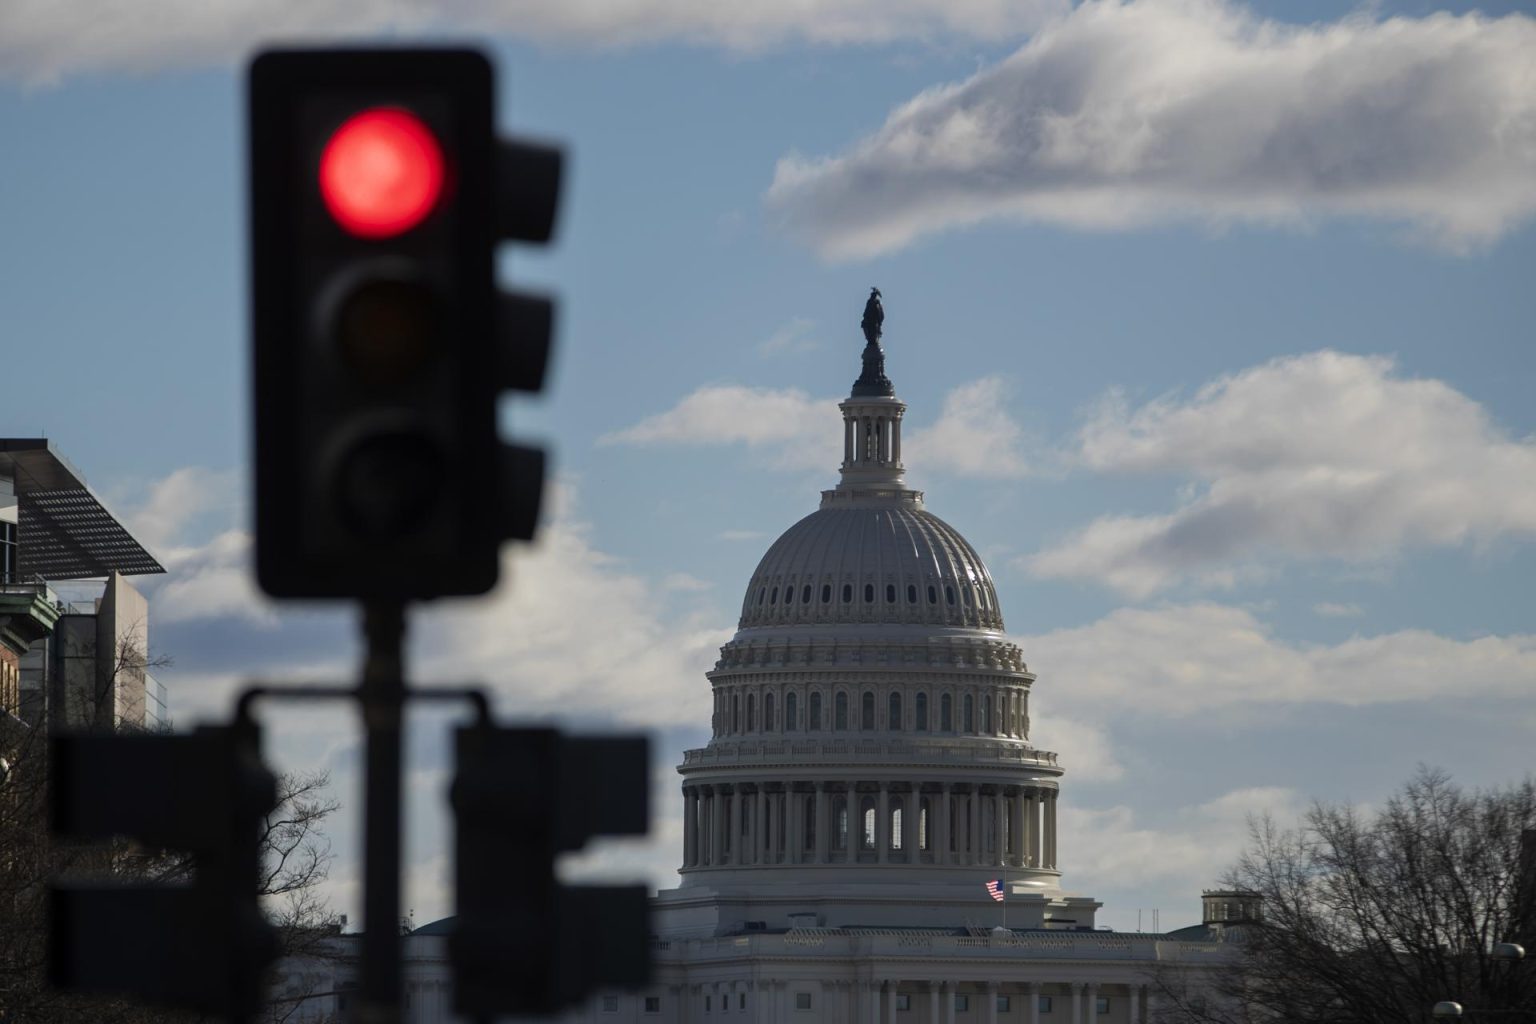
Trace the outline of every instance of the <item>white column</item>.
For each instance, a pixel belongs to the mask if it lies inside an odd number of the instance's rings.
[[[1024,825],[1026,810],[1023,789],[1019,787],[1011,798],[1011,809],[1010,834],[1012,849],[1011,864],[1022,868],[1025,864]]]
[[[744,851],[743,804],[743,795],[740,784],[733,787],[730,819],[727,826],[730,833],[728,841],[731,852],[730,860],[733,865],[739,865],[747,863],[743,856]]]
[[[950,864],[951,860],[949,849],[950,839],[951,791],[951,783],[942,783],[938,821],[938,840],[935,859],[935,864]]]
[[[1159,999],[1157,992],[1150,989],[1147,991],[1146,1004],[1146,1018],[1147,1024],[1157,1024],[1157,1014]]]
[[[908,864],[920,863],[920,853],[917,842],[918,826],[921,815],[921,794],[917,785],[913,785],[903,797],[902,844]]]
[[[995,982],[988,982],[985,987],[984,997],[987,1001],[986,1018],[989,1024],[997,1024],[997,1001],[998,987]]]
[[[929,1024],[940,1024],[940,1000],[942,983],[929,981],[928,985],[929,989]]]
[[[1072,1024],[1083,1024],[1083,1019],[1081,1013],[1082,984],[1075,981],[1071,983],[1072,1001]]]
[[[769,816],[768,812],[769,794],[760,783],[754,798],[755,808],[755,824],[753,838],[754,862],[759,864],[768,863],[769,835]]]
[[[1040,1016],[1039,1009],[1040,999],[1039,984],[1035,982],[1028,982],[1025,987],[1026,998],[1029,1002],[1028,1009],[1028,1024],[1040,1024]]]
[[[955,1024],[955,1003],[956,987],[955,983],[946,983],[946,992],[944,996],[944,1016],[945,1024]]]
[[[697,852],[696,846],[697,842],[697,798],[696,791],[690,787],[685,793],[685,837],[683,861],[685,867],[691,867],[696,864]]]
[[[890,428],[892,440],[892,462],[899,465],[901,461],[901,417],[899,413],[890,422]]]
[[[1038,789],[1026,788],[1026,815],[1025,820],[1027,861],[1030,867],[1041,868],[1040,835]]]
[[[891,849],[891,783],[880,783],[880,797],[874,810],[874,849],[876,861],[882,864],[891,859],[888,854]]]
[[[779,808],[781,793],[768,791],[764,793],[767,826],[764,833],[765,847],[764,863],[772,864],[777,861],[782,838],[780,834],[782,829]]]
[[[1096,1024],[1097,1016],[1097,1003],[1098,987],[1097,983],[1090,983],[1086,984],[1085,1007],[1086,1024]]]
[[[830,847],[829,836],[831,825],[827,811],[827,805],[825,784],[818,781],[815,785],[814,834],[814,862],[818,864],[826,863],[828,859],[828,851]]]
[[[887,992],[886,998],[887,1002],[886,1024],[897,1024],[897,998],[899,983],[893,980],[886,984]]]
[[[993,800],[993,811],[994,823],[993,838],[994,842],[993,863],[999,867],[1006,866],[1006,850],[1005,835],[1006,812],[1005,805],[1006,797],[1003,786],[999,786]]]
[[[710,812],[712,833],[711,863],[718,867],[725,863],[724,845],[725,833],[724,823],[726,804],[726,797],[721,786],[717,785],[713,787]]]
[[[970,854],[967,862],[974,865],[979,865],[983,863],[981,840],[981,795],[979,787],[974,786],[968,798],[969,810],[969,848]]]
[[[794,791],[792,784],[786,789],[784,817],[787,840],[785,846],[785,861],[789,863],[799,863],[804,845],[802,797]]]
[[[1057,791],[1049,790],[1046,797],[1045,806],[1046,819],[1047,867],[1057,869],[1057,818],[1056,813]]]
[[[880,990],[879,983],[871,981],[863,983],[861,990],[864,1011],[862,1015],[868,1024],[880,1024],[879,1015],[879,1008]]]
[[[1145,987],[1141,985],[1128,985],[1129,1015],[1128,1020],[1130,1024],[1140,1024],[1140,1012],[1142,995]]]

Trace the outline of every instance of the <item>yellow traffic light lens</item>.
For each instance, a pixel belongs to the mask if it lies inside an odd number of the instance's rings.
[[[367,387],[383,390],[398,390],[410,384],[427,366],[433,355],[435,328],[434,305],[431,290],[421,283],[391,278],[370,278],[352,287],[342,298],[335,315],[334,334],[340,358]]]

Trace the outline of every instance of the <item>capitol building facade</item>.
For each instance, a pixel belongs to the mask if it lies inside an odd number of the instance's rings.
[[[655,981],[646,991],[600,993],[566,1019],[594,1024],[633,1022],[787,1024],[1150,1024],[1159,1012],[1159,979],[1171,968],[1187,984],[1230,954],[1222,928],[1253,913],[1241,893],[1207,892],[1203,925],[1171,933],[1119,933],[1096,927],[1097,900],[1065,891],[1058,851],[1058,807],[1066,765],[1031,741],[1032,675],[1018,646],[1008,639],[993,579],[975,549],[906,483],[901,440],[905,406],[895,395],[876,334],[863,351],[863,371],[843,403],[843,459],[838,484],[821,494],[819,507],[776,539],[747,583],[738,628],[710,673],[712,737],[706,746],[686,751],[681,766],[684,833],[679,885],[652,900]],[[409,1022],[450,1021],[451,990],[445,938],[452,919],[419,929],[405,940]]]

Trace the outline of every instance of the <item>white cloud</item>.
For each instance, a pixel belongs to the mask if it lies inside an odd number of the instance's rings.
[[[1536,442],[1511,439],[1493,424],[1482,406],[1440,381],[1400,377],[1390,359],[1325,351],[1273,361],[1209,383],[1187,401],[1162,398],[1133,411],[1113,397],[1082,431],[1077,457],[1083,465],[1102,472],[1185,473],[1205,485],[1173,513],[1153,516],[1106,516],[1020,563],[1038,575],[1095,580],[1142,597],[1188,578],[1226,584],[1263,570],[1281,557],[1327,558],[1359,563],[1387,558],[1406,548],[1454,545],[1536,533]]]
[[[955,388],[946,395],[939,420],[930,426],[913,431],[904,441],[904,459],[907,453],[928,467],[961,476],[989,478],[1018,478],[1028,474],[1030,466],[1021,448],[1022,429],[1009,413],[1005,383],[1000,378],[987,377]]]
[[[751,388],[737,385],[708,385],[693,391],[671,409],[645,418],[635,425],[603,435],[598,443],[643,445],[672,444],[699,445],[742,444],[771,453],[771,461],[782,468],[833,470],[841,463],[842,419],[834,399],[814,399],[798,389]]]
[[[1030,742],[1035,746],[1057,753],[1061,764],[1067,768],[1073,780],[1094,781],[1116,780],[1124,774],[1124,768],[1115,755],[1113,741],[1101,726],[1085,720],[1035,712],[1033,706],[1057,706],[1054,692],[1046,690],[1043,701],[1037,696],[1031,710]]]
[[[783,324],[758,346],[759,353],[765,355],[790,354],[811,351],[818,347],[818,343],[812,332],[816,326],[814,321],[801,317],[796,317]]]
[[[1053,710],[1104,720],[1106,709],[1133,708],[1136,715],[1189,716],[1234,706],[1291,705],[1307,702],[1353,706],[1442,699],[1450,692],[1459,700],[1480,696],[1527,698],[1536,675],[1536,634],[1505,635],[1459,640],[1423,630],[1403,630],[1371,636],[1356,636],[1332,646],[1281,641],[1249,610],[1210,602],[1145,609],[1124,607],[1088,625],[1018,639],[1033,670],[1039,673]]]
[[[723,531],[717,536],[721,540],[731,542],[743,542],[764,539],[768,536],[762,531],[733,529]]]
[[[1357,13],[1336,22],[1297,27],[1263,19],[1227,0],[1090,0],[1039,32],[1012,56],[962,82],[931,88],[894,110],[880,129],[838,155],[814,160],[795,154],[781,158],[765,202],[791,232],[833,259],[866,257],[898,248],[925,234],[993,219],[1112,231],[1161,222],[1305,224],[1331,217],[1370,218],[1404,225],[1453,249],[1496,239],[1536,212],[1536,91],[1530,84],[1530,55],[1536,48],[1536,20],[1519,14],[1493,20],[1478,14],[1379,19]]]
[[[1323,617],[1339,618],[1357,617],[1363,614],[1361,606],[1355,603],[1320,602],[1312,606],[1313,613]]]
[[[670,618],[664,588],[630,572],[592,543],[585,525],[568,514],[543,525],[534,544],[510,548],[504,557],[503,584],[488,597],[470,602],[448,602],[427,611],[416,629],[423,672],[433,678],[471,679],[486,685],[498,696],[502,713],[519,715],[586,715],[627,723],[675,726],[690,710],[707,725],[708,683],[703,674],[715,663],[719,645],[733,632],[729,623]]]
[[[1278,787],[1256,787],[1231,791],[1206,803],[1162,811],[1155,825],[1144,823],[1133,809],[1123,805],[1088,810],[1065,802],[1059,807],[1060,862],[1068,866],[1071,886],[1089,892],[1117,889],[1173,891],[1184,894],[1186,901],[1201,889],[1212,887],[1234,863],[1248,841],[1247,820],[1268,813],[1282,823],[1299,817],[1307,804],[1295,790]]]
[[[303,3],[274,4],[252,0],[145,0],[131,5],[100,0],[14,0],[0,7],[0,68],[6,77],[39,83],[77,72],[157,70],[227,62],[268,41],[355,41],[372,36],[485,34],[546,43],[609,46],[678,41],[746,51],[788,42],[840,45],[957,37],[984,40],[1021,35],[1067,7],[1067,0],[806,0],[796,3],[700,3],[695,0],[487,0],[307,0]]]

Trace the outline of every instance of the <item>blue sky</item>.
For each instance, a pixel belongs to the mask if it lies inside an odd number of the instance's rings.
[[[1009,628],[1036,673],[1034,742],[1064,757],[1064,884],[1107,901],[1104,922],[1131,928],[1141,907],[1177,926],[1240,846],[1247,813],[1294,817],[1312,798],[1376,803],[1425,761],[1472,785],[1503,783],[1527,771],[1536,666],[1529,582],[1536,570],[1535,290],[1536,104],[1530,69],[1536,25],[1519,4],[1257,4],[1172,0],[1087,4],[824,0],[786,10],[634,0],[608,5],[420,4],[410,18],[370,0],[331,0],[276,14],[243,1],[114,25],[104,4],[36,5],[0,14],[0,264],[7,332],[0,435],[51,437],[173,569],[151,583],[153,646],[177,659],[165,676],[181,723],[220,713],[241,678],[338,677],[356,657],[349,614],[263,603],[247,581],[242,56],[262,40],[362,31],[399,38],[484,37],[500,66],[503,127],[568,143],[572,162],[557,245],[507,252],[506,280],[559,293],[562,329],[549,393],[505,405],[505,431],[553,444],[560,480],[540,544],[509,556],[508,586],[486,602],[438,608],[415,633],[421,676],[492,684],[505,715],[553,716],[583,727],[657,729],[659,827],[652,843],[607,847],[583,867],[667,881],[681,842],[674,764],[708,727],[706,670],[733,628],[743,585],[763,550],[834,482],[839,435],[832,406],[856,376],[861,302],[871,284],[885,293],[888,369],[908,404],[908,478],[989,560]],[[423,921],[450,909],[439,791],[447,768],[437,719],[418,731],[410,902]],[[349,802],[357,754],[345,715],[274,713],[273,755],[287,767],[326,766]],[[351,812],[336,822],[335,900],[355,913]]]

